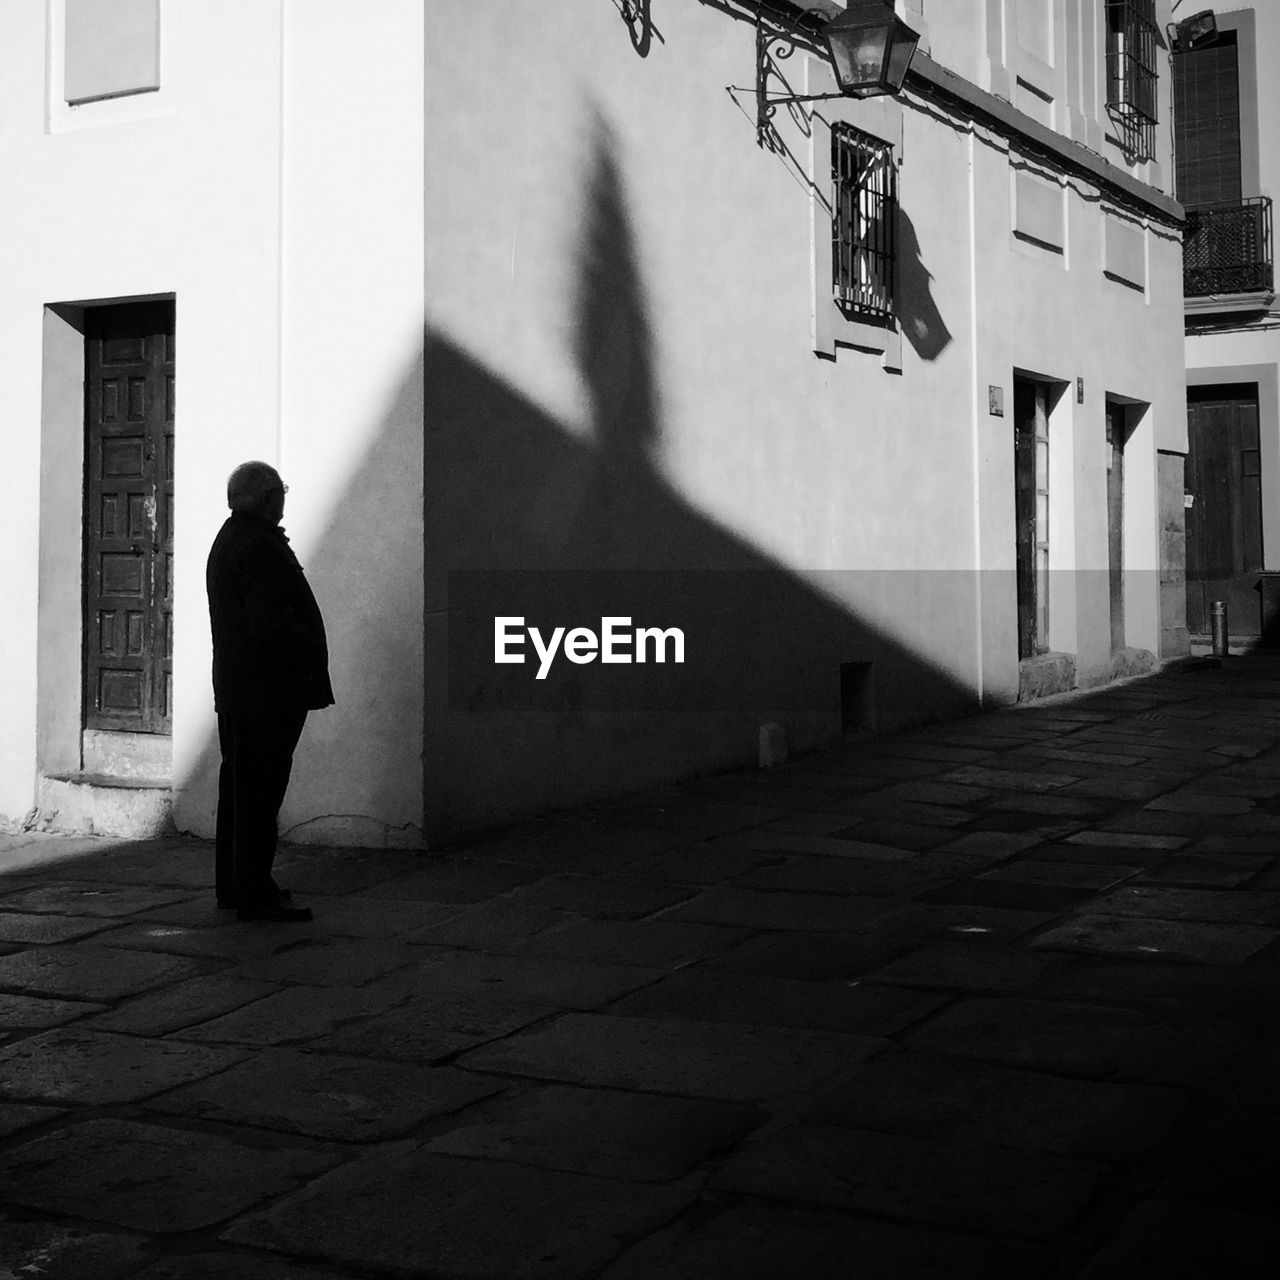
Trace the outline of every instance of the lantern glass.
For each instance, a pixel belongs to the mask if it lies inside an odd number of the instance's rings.
[[[837,79],[842,89],[868,87],[880,84],[886,63],[886,53],[889,42],[889,30],[887,24],[877,27],[864,27],[831,37],[830,43]]]
[[[842,92],[863,94],[894,93],[900,88],[919,38],[917,34],[895,16],[892,5],[884,0],[853,0],[843,14],[839,15],[828,24],[825,34],[837,80]]]

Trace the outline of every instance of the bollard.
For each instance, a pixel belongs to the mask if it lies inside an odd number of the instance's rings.
[[[1212,652],[1215,657],[1227,657],[1229,647],[1228,634],[1228,616],[1226,603],[1220,600],[1213,602],[1211,607],[1212,643]]]

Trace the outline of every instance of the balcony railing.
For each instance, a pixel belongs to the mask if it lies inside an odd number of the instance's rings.
[[[1269,197],[1257,197],[1231,203],[1187,207],[1184,237],[1184,296],[1188,297],[1273,291],[1272,202]]]

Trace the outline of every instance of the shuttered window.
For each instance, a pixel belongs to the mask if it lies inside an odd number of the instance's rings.
[[[1239,202],[1242,197],[1239,69],[1236,33],[1223,31],[1214,43],[1177,52],[1173,59],[1173,83],[1175,99],[1176,195],[1182,203],[1193,206]]]

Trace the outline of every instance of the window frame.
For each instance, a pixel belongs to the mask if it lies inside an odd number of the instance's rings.
[[[1117,141],[1128,158],[1136,161],[1154,159],[1159,93],[1159,29],[1157,24],[1155,0],[1103,0],[1105,40],[1105,109],[1118,135]]]
[[[898,184],[893,144],[844,121],[831,127],[832,214],[831,219],[832,262],[831,285],[833,301],[846,318],[882,326],[892,326],[896,317]]]

